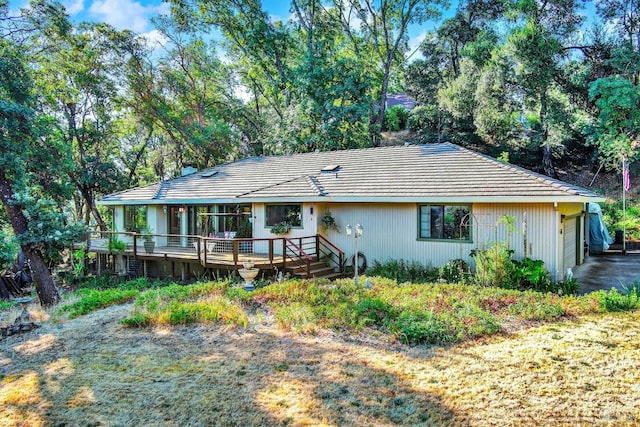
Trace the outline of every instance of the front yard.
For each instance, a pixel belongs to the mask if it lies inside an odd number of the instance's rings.
[[[395,286],[374,280],[374,288],[352,299],[347,292],[340,309],[323,318],[323,304],[312,288],[317,311],[304,307],[309,301],[286,283],[248,296],[216,284],[207,295],[192,293],[183,309],[166,300],[170,313],[183,313],[181,325],[171,325],[170,316],[162,314],[162,298],[152,293],[141,293],[136,303],[118,304],[67,320],[70,310],[44,312],[33,309],[43,326],[30,334],[10,336],[1,341],[0,426],[118,426],[141,425],[297,426],[496,425],[638,425],[640,414],[640,311],[608,312],[593,305],[595,298],[563,299],[547,302],[564,306],[565,314],[557,318],[555,312],[538,321],[508,310],[520,299],[483,295],[485,315],[479,315],[470,299],[460,306],[461,319],[496,318],[500,331],[474,335],[462,332],[452,345],[406,345],[390,325],[408,311],[420,316],[410,301],[421,301],[420,306],[433,303],[427,312],[450,311],[461,285],[443,285],[439,288]],[[244,311],[246,319],[235,316],[206,321],[197,312],[184,310],[217,293]],[[141,318],[148,314],[150,327],[126,327],[122,319]],[[339,283],[334,291],[324,290],[333,299],[343,289]],[[349,310],[359,310],[360,320],[353,318]],[[368,304],[376,299],[391,306]],[[6,321],[17,313],[3,312]],[[344,319],[332,321],[339,312]],[[540,296],[539,306],[548,298]],[[532,302],[533,294],[524,295]]]

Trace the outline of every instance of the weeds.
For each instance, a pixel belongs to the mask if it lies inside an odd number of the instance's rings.
[[[59,313],[68,313],[69,318],[73,318],[90,313],[96,310],[104,308],[109,306],[121,304],[131,301],[137,297],[140,292],[134,289],[108,289],[104,290],[86,289],[79,289],[75,294],[81,298],[77,301],[60,307]]]
[[[131,316],[121,322],[127,326],[138,327],[152,325],[180,325],[196,323],[210,323],[221,322],[246,327],[248,323],[247,315],[236,299],[242,300],[244,291],[234,292],[229,292],[229,282],[208,282],[188,286],[176,285],[171,285],[157,289],[148,290],[138,296]]]
[[[429,265],[423,265],[416,261],[409,262],[402,259],[396,260],[392,260],[382,263],[376,260],[371,267],[367,269],[367,275],[374,276],[383,277],[396,280],[401,283],[405,282],[418,283],[432,283],[438,281],[439,277],[439,270]]]

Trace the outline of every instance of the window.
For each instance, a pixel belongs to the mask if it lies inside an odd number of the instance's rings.
[[[470,211],[470,206],[464,205],[419,205],[419,238],[424,239],[459,240],[470,241],[470,230],[471,222],[469,217]]]
[[[124,206],[124,225],[125,231],[135,232],[139,232],[147,226],[147,206]]]
[[[285,205],[266,205],[266,226],[270,227],[286,222],[293,227],[301,227],[302,223],[302,206],[299,204],[289,204]]]

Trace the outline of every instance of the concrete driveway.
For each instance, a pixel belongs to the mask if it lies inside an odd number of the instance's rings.
[[[632,251],[624,255],[619,252],[607,252],[601,255],[592,255],[588,257],[584,263],[573,270],[576,279],[579,286],[578,293],[583,294],[602,289],[608,290],[614,287],[621,291],[624,284],[628,285],[636,280],[640,280],[640,251]]]

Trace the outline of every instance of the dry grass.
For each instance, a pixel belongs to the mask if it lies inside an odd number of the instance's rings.
[[[59,323],[43,320],[43,327],[29,334],[12,336],[0,341],[0,426],[282,426],[385,426],[408,425],[438,426],[545,425],[638,425],[640,418],[640,312],[601,315],[518,330],[506,335],[449,347],[410,347],[368,336],[346,338],[325,331],[312,337],[281,331],[269,315],[251,318],[247,329],[224,326],[206,325],[153,329],[127,329],[117,322],[131,313],[131,305],[108,308],[80,318]]]

